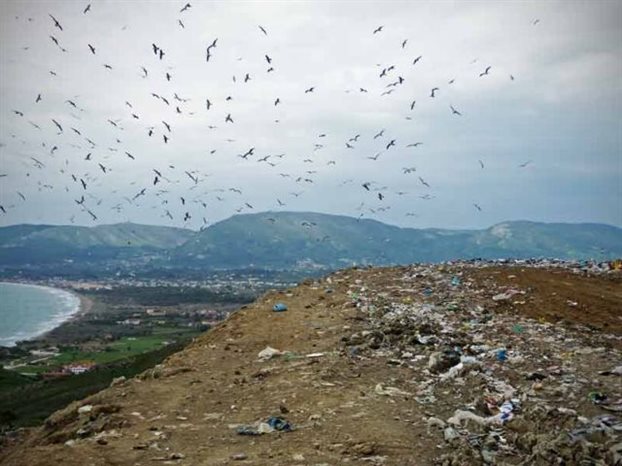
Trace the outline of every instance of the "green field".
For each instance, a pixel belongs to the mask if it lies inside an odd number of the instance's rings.
[[[12,371],[0,370],[0,431],[7,427],[17,427],[37,425],[53,412],[64,407],[73,401],[83,398],[107,387],[113,378],[122,376],[131,377],[159,363],[169,355],[180,350],[187,341],[164,346],[156,342],[160,340],[146,338],[142,343],[130,342],[137,347],[146,348],[154,344],[158,349],[127,357],[128,352],[118,351],[115,355],[126,354],[125,358],[100,366],[89,372],[82,374],[47,380],[35,380]],[[81,358],[87,353],[77,354]]]

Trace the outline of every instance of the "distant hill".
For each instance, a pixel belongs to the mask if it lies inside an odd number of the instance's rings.
[[[142,254],[175,248],[188,240],[195,232],[186,229],[125,223],[92,227],[35,225],[22,225],[0,228],[0,264],[15,263],[27,263],[31,264],[69,260],[101,260],[113,258],[137,256]]]
[[[359,264],[387,265],[420,262],[433,262],[461,258],[507,258],[553,257],[567,259],[609,258],[622,256],[622,229],[604,224],[548,224],[522,221],[501,223],[485,230],[457,230],[401,228],[366,219],[357,220],[351,217],[313,213],[286,212],[238,215],[218,223],[198,233],[171,253],[172,260],[178,264],[214,268],[276,267],[281,268],[335,268]]]
[[[217,223],[199,232],[177,228],[141,225],[129,223],[91,227],[22,225],[0,228],[0,268],[38,267],[45,265],[51,269],[59,264],[80,264],[80,271],[101,270],[96,267],[105,263],[108,271],[130,270],[137,273],[144,270],[159,271],[254,269],[304,270],[341,268],[356,264],[387,265],[475,258],[510,258],[552,257],[563,259],[607,259],[622,256],[622,229],[604,224],[583,224],[541,223],[524,221],[504,222],[483,230],[457,230],[400,228],[373,220],[306,212],[265,212],[256,214],[237,215]]]

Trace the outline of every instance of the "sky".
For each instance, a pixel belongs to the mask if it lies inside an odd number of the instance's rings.
[[[622,226],[622,22],[622,1],[458,1],[208,2],[193,0],[183,12],[185,1],[8,1],[0,2],[0,206],[0,226],[23,223],[93,225],[128,221],[199,229],[238,213],[269,211],[311,211],[370,218],[404,227],[486,228],[502,221],[599,222]]]

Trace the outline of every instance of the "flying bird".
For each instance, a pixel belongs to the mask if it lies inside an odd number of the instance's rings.
[[[376,28],[373,32],[373,34],[375,34],[382,31],[384,26],[380,26]]]
[[[440,88],[436,87],[431,90],[431,92],[430,97],[433,98],[435,97],[435,92],[439,90],[439,89]]]
[[[265,28],[260,25],[258,25],[258,27],[261,31],[263,34],[267,36],[268,34]]]
[[[60,132],[63,132],[63,129],[61,125],[54,119],[52,119],[53,123],[56,125]]]
[[[63,29],[61,25],[58,21],[53,15],[49,14],[50,18],[53,20],[54,24],[54,26],[63,31]]]
[[[305,93],[309,93],[314,92],[314,87],[311,87],[307,89],[306,88]]]
[[[473,205],[477,210],[481,212],[482,210],[482,209],[477,203],[473,203]]]
[[[40,93],[39,93],[35,101],[35,103],[37,103],[42,100],[42,97]]]
[[[226,122],[234,123],[233,119],[232,118],[230,113],[226,116],[225,121]]]
[[[422,56],[421,55],[419,56],[418,57],[414,59],[413,64],[414,65],[422,59]]]
[[[460,116],[463,115],[458,111],[451,105],[450,104],[450,108],[452,112],[452,114]]]
[[[94,46],[90,45],[92,44],[87,44],[92,54],[95,54],[96,52]]]
[[[489,72],[491,68],[491,66],[487,66],[483,72],[479,74],[479,77],[481,77],[489,74]]]
[[[83,9],[83,14],[85,14],[89,12],[91,8],[91,4],[88,4],[84,10]]]
[[[181,9],[180,12],[184,12],[190,8],[191,8],[192,5],[190,3],[186,3]]]

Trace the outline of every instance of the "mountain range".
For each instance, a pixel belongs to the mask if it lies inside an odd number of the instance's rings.
[[[92,227],[36,225],[17,225],[0,228],[0,270],[17,270],[21,268],[46,267],[51,268],[76,264],[86,267],[141,268],[176,270],[182,269],[209,270],[271,269],[275,270],[332,269],[355,265],[388,265],[476,258],[517,258],[550,257],[564,259],[608,259],[622,256],[622,229],[614,226],[590,223],[581,224],[543,223],[524,221],[503,222],[483,230],[459,230],[402,228],[367,219],[307,212],[264,212],[255,214],[236,215],[197,232],[180,228],[125,223]]]

